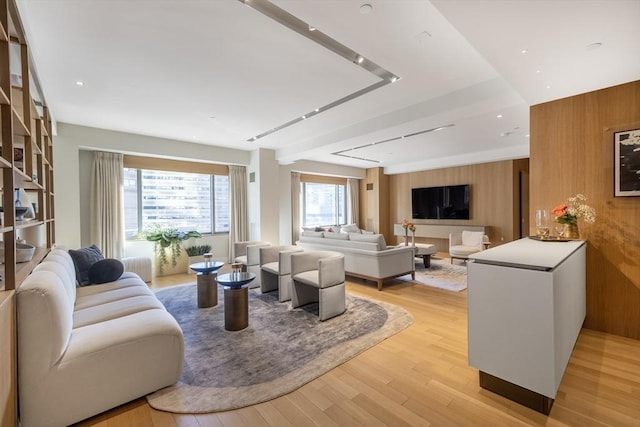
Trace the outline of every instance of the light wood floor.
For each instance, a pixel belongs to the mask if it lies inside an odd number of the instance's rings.
[[[216,426],[444,426],[519,426],[523,425],[574,426],[640,426],[640,342],[611,335],[587,330],[581,332],[561,385],[550,416],[545,416],[478,387],[478,371],[467,364],[467,326],[466,291],[457,293],[430,288],[423,285],[395,282],[378,293],[373,283],[366,283],[353,279],[347,283],[347,292],[374,298],[404,307],[414,315],[414,323],[408,328],[288,395],[250,407],[228,412],[194,415],[174,414],[157,411],[149,407],[144,399],[139,399],[78,424],[84,426],[186,426],[193,427]],[[177,275],[156,280],[151,286],[157,288],[194,280],[194,276]]]

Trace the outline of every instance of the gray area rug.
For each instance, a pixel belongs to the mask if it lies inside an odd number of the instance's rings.
[[[155,409],[180,413],[198,413],[230,410],[267,401],[292,391],[350,359],[410,325],[414,318],[405,310],[396,306],[347,294],[347,311],[342,315],[323,322],[318,322],[317,303],[291,310],[289,303],[278,303],[277,293],[261,294],[259,290],[249,290],[249,327],[240,331],[231,332],[224,329],[223,289],[219,287],[219,304],[215,307],[201,309],[197,308],[195,283],[160,290],[155,294],[182,327],[185,339],[185,358],[182,376],[177,384],[147,396],[148,403]]]
[[[416,262],[415,282],[429,286],[457,292],[461,291],[467,288],[467,270],[466,265],[462,264],[457,259],[452,265],[449,258],[432,258],[430,268],[424,268],[423,262]],[[411,276],[404,276],[398,279],[405,281],[411,281]]]

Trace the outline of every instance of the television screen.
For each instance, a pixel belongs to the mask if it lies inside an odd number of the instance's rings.
[[[470,219],[469,200],[469,185],[456,185],[454,186],[446,186],[422,188],[412,188],[412,219]]]

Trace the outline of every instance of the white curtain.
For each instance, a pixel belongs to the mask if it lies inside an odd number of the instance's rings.
[[[91,188],[92,188],[91,203],[91,241],[101,249],[106,258],[124,258],[124,206],[123,183],[124,178],[123,169],[123,155],[118,153],[95,152],[94,157]]]
[[[359,218],[359,179],[349,178],[347,180],[347,212],[348,224],[358,224]]]
[[[248,240],[247,184],[246,167],[242,166],[237,166],[229,165],[229,214],[230,218],[229,231],[229,260],[232,261],[233,253],[233,244],[237,241],[244,241]]]
[[[291,213],[292,235],[292,244],[295,244],[298,239],[299,241],[301,227],[300,218],[300,173],[292,172],[291,175]]]

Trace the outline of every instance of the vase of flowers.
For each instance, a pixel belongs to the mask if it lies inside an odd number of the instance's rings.
[[[412,233],[412,245],[415,245],[415,232],[416,228],[414,224],[405,219],[404,218],[402,225],[404,229],[405,246],[409,246],[408,237],[408,232],[411,231]]]
[[[586,197],[580,193],[575,196],[569,197],[566,204],[560,204],[553,208],[552,212],[557,222],[565,225],[563,237],[570,239],[579,239],[578,219],[583,218],[586,223],[594,223],[596,219],[596,214],[595,209],[586,204]]]

